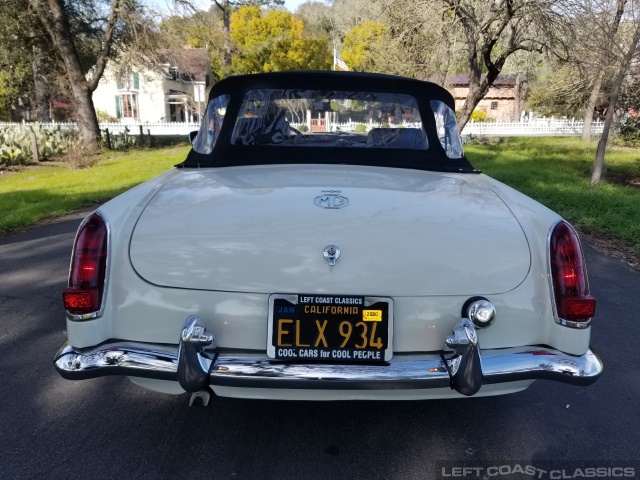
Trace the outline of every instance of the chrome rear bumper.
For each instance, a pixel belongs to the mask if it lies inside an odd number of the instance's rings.
[[[113,342],[93,348],[77,349],[65,344],[56,355],[54,362],[57,370],[66,379],[75,380],[110,375],[121,375],[179,381],[185,390],[195,391],[208,385],[256,388],[325,389],[362,390],[409,389],[453,387],[450,373],[455,360],[447,360],[439,353],[419,354],[395,354],[391,361],[382,365],[338,364],[298,364],[275,361],[262,353],[229,352],[206,349],[197,353],[197,360],[205,376],[191,385],[183,370],[179,377],[179,347],[175,345],[161,345],[127,342]],[[481,384],[489,384],[538,379],[544,379],[585,386],[594,382],[603,371],[603,364],[591,350],[581,356],[572,356],[547,347],[528,346],[514,348],[481,350]]]

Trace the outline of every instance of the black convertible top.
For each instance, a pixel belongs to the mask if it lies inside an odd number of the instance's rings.
[[[331,71],[288,71],[227,77],[212,87],[208,100],[226,94],[230,99],[221,129],[212,152],[208,154],[199,153],[192,149],[184,162],[176,166],[182,168],[218,167],[243,165],[313,163],[369,165],[456,172],[476,172],[465,156],[456,159],[448,158],[437,136],[435,118],[430,105],[430,100],[440,100],[454,110],[455,106],[453,98],[447,90],[434,83],[396,76],[370,73]],[[416,99],[429,145],[428,150],[412,150],[392,148],[380,149],[356,149],[336,146],[317,148],[294,146],[282,148],[260,145],[238,145],[231,142],[232,133],[246,92],[254,89],[279,89],[353,91],[377,93],[406,94]]]

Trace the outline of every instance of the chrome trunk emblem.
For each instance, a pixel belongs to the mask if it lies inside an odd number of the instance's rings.
[[[323,255],[328,262],[330,266],[334,266],[341,253],[339,248],[335,245],[327,245],[323,251]]]
[[[329,209],[338,209],[343,208],[349,205],[349,200],[347,197],[340,195],[342,191],[336,190],[322,190],[320,196],[315,197],[314,204],[322,208]]]

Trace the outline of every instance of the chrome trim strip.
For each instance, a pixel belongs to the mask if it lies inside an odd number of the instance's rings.
[[[439,388],[449,386],[449,376],[439,352],[423,354],[396,354],[391,362],[379,365],[337,364],[295,364],[271,360],[265,353],[225,352],[205,351],[202,355],[212,361],[209,379],[211,385],[260,388],[327,389],[360,390],[365,389],[392,389]],[[72,380],[91,378],[108,375],[123,375],[177,381],[178,345],[161,345],[130,342],[114,342],[93,348],[77,349],[65,344],[56,355],[54,365],[62,377]],[[603,363],[590,349],[583,356],[574,356],[546,347],[529,346],[511,348],[482,350],[482,384],[490,384],[533,379],[546,379],[584,386],[592,384],[603,372]]]
[[[101,317],[104,312],[105,306],[105,300],[107,296],[108,284],[110,272],[110,263],[109,259],[111,246],[111,229],[110,224],[104,213],[99,209],[96,210],[88,214],[83,220],[77,230],[74,239],[72,254],[70,262],[68,278],[70,278],[71,270],[75,254],[77,238],[81,229],[88,220],[89,217],[95,213],[101,217],[105,224],[107,232],[107,250],[104,286],[100,309],[98,311],[85,314],[73,314],[67,311],[66,312],[67,319],[71,321],[80,321],[93,319]]]
[[[550,242],[553,231],[560,222],[566,223],[575,233],[579,243],[583,259],[585,259],[581,241],[577,231],[572,224],[562,218],[560,218],[553,223],[548,231],[546,239],[547,270],[548,285],[549,285],[553,313],[555,322],[561,325],[578,329],[587,329],[591,324],[592,317],[585,321],[576,321],[561,319],[558,314],[553,285],[550,251]],[[585,278],[588,287],[588,273],[585,260],[584,268]]]
[[[168,380],[177,380],[177,346],[169,346],[129,342],[105,344],[98,347],[85,349],[75,349],[66,343],[57,353],[54,360],[54,365],[62,377],[71,380],[92,378],[111,375],[123,375]]]

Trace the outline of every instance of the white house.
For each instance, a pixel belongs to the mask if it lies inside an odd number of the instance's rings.
[[[198,122],[205,109],[208,90],[212,83],[213,77],[207,49],[186,48],[179,52],[162,51],[158,53],[159,61],[158,68],[143,70],[120,65],[115,65],[106,71],[93,94],[93,100],[96,111],[103,111],[124,123],[145,122]]]

